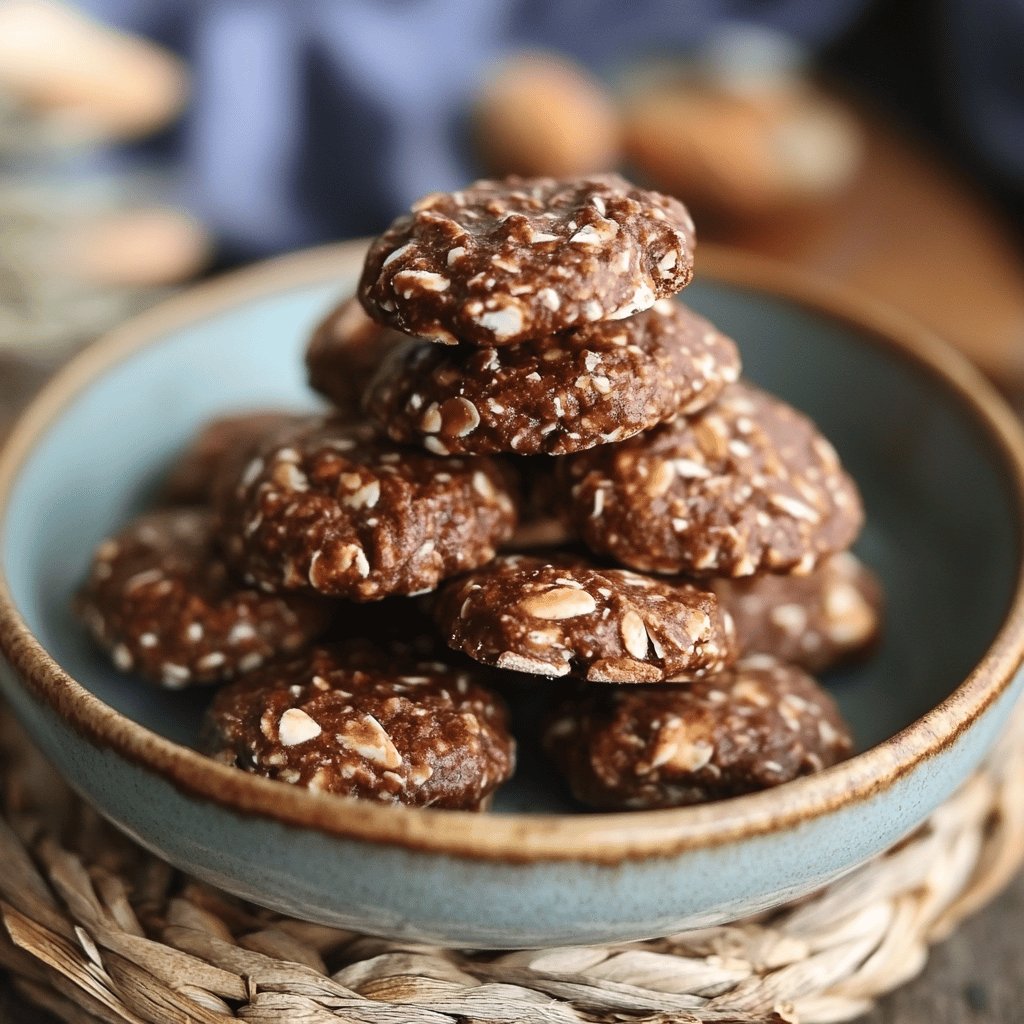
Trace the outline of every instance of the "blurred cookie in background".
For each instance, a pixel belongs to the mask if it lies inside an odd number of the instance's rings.
[[[168,51],[148,41],[106,28],[63,4],[41,0],[16,0],[0,5],[0,93],[42,122],[55,122],[64,138],[108,140],[143,137],[168,123],[182,108],[188,94],[188,76],[182,63]]]
[[[111,210],[81,221],[70,231],[67,240],[67,269],[77,280],[98,286],[134,288],[160,287],[187,281],[205,267],[212,255],[209,236],[197,220],[184,211],[163,207],[143,207]]]
[[[836,554],[805,576],[767,574],[742,580],[715,579],[709,585],[734,620],[741,656],[766,654],[816,673],[869,654],[879,640],[882,625],[884,597],[880,579],[850,552]]]
[[[623,145],[626,160],[658,188],[681,195],[701,214],[727,220],[769,216],[795,206],[836,196],[848,185],[862,162],[863,144],[860,126],[840,104],[826,95],[808,75],[809,55],[794,41],[769,30],[752,26],[723,28],[692,59],[637,69],[623,79],[622,114]]]
[[[472,117],[475,148],[486,172],[499,176],[510,175],[567,177],[616,168],[620,162],[620,124],[615,100],[602,83],[586,69],[566,56],[542,52],[523,52],[495,66],[475,98]]]
[[[156,301],[172,286],[191,279],[210,263],[212,246],[208,232],[192,217],[169,202],[176,189],[170,168],[152,167],[129,172],[111,171],[99,147],[144,136],[163,128],[181,112],[188,94],[187,71],[176,57],[153,43],[106,28],[63,5],[42,0],[0,3],[0,349],[32,361],[53,360]]]

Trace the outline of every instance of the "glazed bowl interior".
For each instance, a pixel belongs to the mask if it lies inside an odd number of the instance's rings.
[[[699,276],[684,298],[741,343],[747,376],[806,411],[834,443],[866,498],[867,526],[855,550],[882,576],[887,596],[885,637],[873,658],[824,678],[850,720],[862,751],[903,730],[952,692],[984,655],[1005,618],[1019,575],[1019,509],[1004,458],[950,385],[902,351],[852,325],[780,296]],[[318,400],[306,387],[301,354],[311,325],[353,282],[322,274],[316,280],[276,290],[155,333],[144,346],[130,346],[83,378],[33,444],[14,478],[2,524],[2,570],[17,610],[46,652],[91,693],[132,721],[178,744],[192,746],[209,692],[158,692],[116,672],[92,646],[70,611],[71,597],[83,577],[94,545],[150,502],[170,462],[203,420],[229,410],[257,406],[315,408]],[[519,775],[498,797],[497,812],[577,812],[527,745]]]

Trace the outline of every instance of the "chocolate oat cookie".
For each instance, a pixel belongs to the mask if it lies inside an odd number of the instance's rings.
[[[828,559],[806,576],[765,575],[743,580],[718,579],[708,582],[723,606],[732,615],[741,654],[769,654],[783,661],[799,665],[811,672],[822,671],[870,648],[877,639],[881,628],[882,588],[876,576],[852,554],[845,552]]]
[[[282,596],[263,593],[233,579],[215,546],[211,512],[195,509],[169,509],[143,515],[114,537],[103,542],[96,551],[87,581],[77,599],[77,611],[102,647],[109,651],[118,669],[135,672],[172,690],[194,684],[220,682],[257,668],[273,656],[298,650],[327,629],[332,614],[330,603],[314,596],[296,595]]]
[[[701,803],[768,788],[820,770],[848,757],[852,751],[851,736],[831,697],[800,669],[766,657],[750,658],[724,672],[687,685],[599,688],[589,687],[564,703],[546,725],[544,745],[566,778],[574,795],[583,803],[599,809],[653,809]]]
[[[409,342],[406,336],[377,323],[366,315],[357,298],[351,297],[330,311],[315,329],[305,355],[305,360],[310,386],[330,400],[338,413],[346,417],[359,418],[367,388],[384,356],[397,346]]]
[[[467,673],[434,663],[385,667],[383,660],[339,647],[322,647],[303,657],[270,666],[219,691],[203,724],[202,748],[221,761],[259,775],[312,789],[391,803],[475,810],[487,805],[493,791],[513,774],[515,747],[502,701]]]
[[[398,447],[366,425],[314,418],[258,455],[244,467],[234,485],[226,488],[219,508],[224,548],[241,574],[269,589],[311,589],[357,601],[370,601],[394,594],[409,594],[433,589],[442,579],[488,562],[516,525],[513,488],[504,469],[492,460],[445,458]]]
[[[213,498],[215,489],[223,479],[231,474],[233,465],[251,457],[264,441],[273,433],[298,423],[303,418],[296,414],[274,410],[254,410],[219,417],[207,423],[192,440],[173,465],[164,484],[161,498],[163,504],[184,505],[207,505]]]
[[[739,378],[740,360],[734,343],[701,317],[672,300],[659,300],[651,309],[624,320],[584,324],[542,341],[505,347],[440,347],[409,340],[392,352],[375,377],[365,400],[368,413],[395,440],[422,445],[437,453],[478,454],[503,453],[564,455],[626,438],[682,413],[692,413],[711,403],[726,384]]]
[[[450,646],[485,664],[514,671],[550,676],[577,675],[591,682],[634,683],[695,679],[727,666],[735,657],[731,620],[722,613],[713,594],[698,587],[648,578],[625,570],[591,568],[577,561],[508,555],[443,588],[436,602],[435,617]]]
[[[856,486],[841,466],[835,451],[806,417],[778,399],[743,381],[727,386],[715,404],[690,418],[681,418],[613,446],[602,446],[564,460],[570,491],[568,518],[591,549],[636,569],[701,576],[749,576],[761,570],[806,573],[827,556],[848,548],[862,524],[863,512]]]
[[[357,293],[367,311],[376,319],[408,333],[451,344],[505,345],[540,338],[579,324],[628,317],[679,291],[692,279],[694,227],[684,205],[672,198],[637,188],[616,174],[561,181],[546,178],[481,181],[461,191],[426,195],[371,245]]]

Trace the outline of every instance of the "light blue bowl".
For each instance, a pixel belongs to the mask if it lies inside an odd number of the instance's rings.
[[[750,258],[705,254],[687,300],[742,343],[748,375],[810,413],[834,442],[864,491],[869,523],[858,550],[882,575],[888,594],[887,636],[875,659],[826,679],[855,728],[863,753],[830,771],[768,792],[698,808],[631,814],[580,814],[541,762],[528,757],[490,815],[371,806],[263,780],[213,763],[189,749],[208,693],[158,693],[114,672],[88,642],[67,607],[95,544],[144,505],[169,462],[203,419],[239,406],[311,406],[300,357],[310,327],[336,297],[352,289],[362,249],[346,245],[279,260],[197,289],[141,317],[87,351],[53,382],[24,416],[0,459],[0,636],[2,689],[35,740],[84,798],[145,846],[188,872],[268,907],[323,923],[450,945],[509,947],[637,939],[736,918],[807,893],[890,846],[913,829],[970,774],[994,742],[1017,694],[1024,639],[1021,569],[1024,443],[1009,410],[961,359],[900,319]]]

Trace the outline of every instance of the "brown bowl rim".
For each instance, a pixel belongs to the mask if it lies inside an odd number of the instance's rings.
[[[893,737],[824,772],[763,792],[709,805],[660,811],[577,815],[473,815],[465,812],[382,806],[305,791],[228,768],[152,732],[107,706],[61,669],[37,641],[18,612],[0,566],[0,648],[30,692],[90,742],[159,775],[183,793],[238,813],[343,838],[508,864],[560,860],[609,864],[655,856],[668,856],[792,829],[807,821],[872,798],[956,742],[1009,686],[1024,657],[1024,435],[1013,413],[979,371],[922,325],[857,293],[769,259],[706,245],[700,253],[699,273],[716,282],[767,293],[840,322],[933,378],[965,408],[1005,466],[1017,516],[1017,578],[1013,596],[997,635],[973,671],[945,700]],[[239,270],[178,294],[112,331],[72,359],[40,392],[20,416],[0,453],[0,522],[2,526],[14,480],[38,439],[59,416],[63,405],[108,369],[173,329],[261,296],[315,285],[356,273],[367,243],[359,240],[299,252]]]

